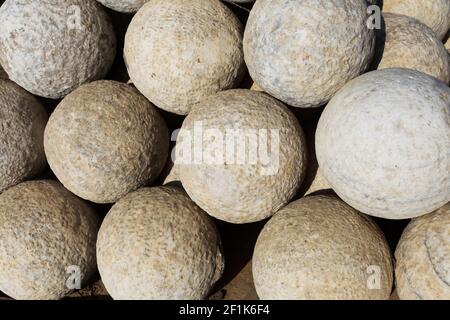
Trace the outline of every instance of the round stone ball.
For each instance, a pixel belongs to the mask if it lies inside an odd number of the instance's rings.
[[[44,169],[47,163],[44,151],[43,136],[48,116],[44,108],[37,99],[10,80],[0,79],[0,175],[0,193],[8,188],[34,176]]]
[[[25,182],[11,188],[0,194],[0,269],[0,290],[11,297],[17,299],[59,299],[65,297],[79,285],[84,286],[89,282],[96,271],[96,263],[95,244],[100,223],[96,214],[86,203],[69,192],[59,182],[47,180]]]
[[[384,13],[384,19],[386,27],[385,33],[380,33],[380,38],[385,38],[381,59],[377,69],[394,68],[405,68],[417,70],[431,75],[441,80],[447,84],[450,80],[450,62],[447,51],[442,42],[430,28],[416,19],[411,17],[389,13]]]
[[[399,297],[404,300],[418,299],[423,300],[450,300],[450,203],[432,213],[412,220],[403,233],[395,253],[396,259],[396,286]]]
[[[443,39],[449,30],[450,28],[450,0],[435,0],[431,1],[417,0],[383,0],[383,11],[414,17],[427,25],[436,33],[439,39]]]
[[[316,134],[316,150],[319,166],[325,178],[340,197],[350,205],[362,212],[379,217],[390,219],[406,219],[432,212],[450,201],[450,154],[450,120],[449,116],[450,96],[450,88],[436,78],[417,71],[406,69],[386,69],[368,73],[350,82],[330,101],[320,119]]]
[[[175,163],[178,167],[178,173],[182,183],[188,194],[204,211],[218,219],[237,224],[255,222],[269,217],[292,199],[300,188],[306,169],[306,145],[303,131],[293,113],[282,103],[264,93],[241,89],[223,91],[203,101],[195,106],[185,120],[177,140]]]
[[[174,187],[155,187],[153,188],[143,188],[129,194],[115,204],[107,215],[100,229],[97,244],[98,267],[104,284],[107,290],[114,299],[148,300],[185,299],[205,299],[214,284],[221,276],[224,268],[224,262],[219,234],[212,221],[181,189]]]
[[[197,103],[201,100],[222,90],[233,88],[238,85],[245,72],[245,67],[242,48],[242,39],[243,29],[239,21],[229,9],[218,0],[152,0],[143,7],[134,17],[127,31],[124,52],[129,74],[134,85],[151,101],[160,108],[173,113],[184,115],[188,114],[193,104]]]
[[[111,9],[119,12],[130,13],[134,13],[138,11],[145,3],[149,1],[150,0],[96,0],[105,6]]]
[[[294,1],[286,0],[258,0],[250,13],[244,36],[244,55],[252,79],[266,92],[289,105],[302,108],[315,107],[325,104],[336,92],[350,80],[358,76],[368,68],[373,58],[375,33],[367,27],[367,5],[365,0],[347,0],[339,1],[317,0]]]
[[[57,107],[51,116],[45,130],[44,141],[45,152],[51,169],[66,188],[80,197],[98,203],[113,203],[131,191],[133,191],[157,178],[165,164],[168,153],[169,141],[168,130],[163,119],[154,106],[134,88],[126,84],[112,81],[98,81],[82,86],[66,97]]]
[[[28,91],[39,96],[56,99],[63,97],[81,85],[104,77],[115,59],[116,41],[113,27],[107,15],[95,0],[66,0],[62,1],[46,0],[37,1],[33,0],[7,0],[0,9],[0,63],[13,81]]]
[[[393,282],[393,268],[390,250],[382,232],[370,218],[361,214],[334,196],[317,195],[305,197],[290,204],[278,212],[265,226],[258,238],[253,255],[253,274],[256,290],[260,298],[273,300],[286,299],[292,300],[339,299],[359,299],[363,300],[374,299],[389,299]]]

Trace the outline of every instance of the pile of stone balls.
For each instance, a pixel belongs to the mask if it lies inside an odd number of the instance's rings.
[[[268,0],[242,1],[194,0],[5,0],[0,8],[0,105],[0,290],[12,299],[61,299],[89,286],[99,278],[113,299],[206,299],[219,290],[229,269],[229,256],[239,257],[250,240],[234,233],[235,251],[227,252],[221,228],[235,230],[259,223],[262,229],[251,248],[252,285],[260,299],[389,299],[395,288],[400,299],[450,299],[450,75],[449,40],[450,0],[384,0],[383,9],[374,0]],[[389,231],[400,223],[405,227],[393,242]]]

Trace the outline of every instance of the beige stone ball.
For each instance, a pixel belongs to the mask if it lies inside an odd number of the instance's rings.
[[[212,221],[181,189],[173,187],[156,187],[154,188],[143,188],[129,194],[115,204],[106,217],[100,229],[97,244],[98,267],[105,287],[114,299],[148,300],[185,299],[205,299],[216,281],[221,277],[224,267],[224,262],[219,235]]]
[[[107,73],[115,58],[116,46],[116,40],[112,24],[107,15],[98,3],[94,0],[66,0],[62,1],[46,0],[8,0],[0,7],[0,63],[13,81],[28,91],[36,95],[55,99],[63,97],[84,83],[103,78]]]
[[[44,169],[47,163],[44,151],[43,136],[48,117],[44,108],[37,99],[20,87],[11,81],[0,78],[0,193],[8,188],[34,176]]]
[[[421,21],[430,27],[437,35],[439,39],[443,39],[449,30],[450,28],[450,0],[433,0],[429,1],[425,0],[383,0],[383,11],[395,13],[413,17]]]
[[[317,299],[389,299],[391,293],[393,280],[393,269],[389,247],[380,228],[368,217],[361,214],[334,196],[318,196],[305,197],[290,204],[279,211],[265,226],[258,238],[253,257],[253,274],[256,290],[260,299],[286,299],[290,300]]]
[[[49,165],[59,180],[71,191],[80,197],[98,203],[114,203],[126,194],[152,182],[161,172],[167,159],[169,144],[168,130],[163,119],[155,107],[134,88],[126,84],[112,81],[98,81],[83,86],[71,93],[60,103],[52,114],[45,130],[44,145]]]
[[[373,56],[375,34],[367,25],[367,3],[363,0],[346,0],[340,1],[318,0],[295,1],[287,0],[258,0],[251,11],[244,34],[244,55],[251,76],[262,90],[291,106],[307,108],[320,106],[328,102],[335,93],[350,80],[358,76],[368,68]]]
[[[149,1],[150,0],[96,0],[99,2],[103,5],[111,9],[119,12],[130,13],[134,13],[138,11],[143,5]]]
[[[59,182],[47,180],[23,182],[7,190],[0,195],[0,290],[13,298],[30,300],[39,299],[61,299],[73,291],[78,285],[85,286],[91,279],[96,270],[96,264],[95,245],[100,222],[95,212],[84,202],[65,189]]]
[[[178,167],[178,173],[184,188],[193,200],[209,214],[221,220],[233,223],[246,223],[259,221],[269,217],[292,199],[300,188],[306,170],[306,147],[303,131],[293,113],[282,103],[264,93],[240,89],[224,91],[203,101],[194,107],[184,122],[177,140],[175,163]]]
[[[414,219],[407,227],[403,233],[395,253],[396,259],[396,285],[399,298],[407,300],[413,299],[428,300],[450,300],[450,204],[446,204],[445,206],[430,214]]]
[[[245,70],[242,48],[242,39],[243,29],[239,21],[229,9],[218,0],[153,0],[144,5],[134,17],[127,31],[125,42],[124,54],[130,77],[134,85],[151,101],[160,108],[176,114],[188,114],[192,106],[203,99],[220,91],[237,86],[243,77]]]
[[[429,74],[448,84],[450,80],[450,62],[447,51],[441,41],[433,31],[427,26],[416,19],[411,17],[389,13],[383,13],[386,29],[385,34],[380,36],[385,38],[381,60],[377,69],[394,68],[409,68]]]
[[[361,212],[388,219],[406,219],[432,212],[450,201],[450,116],[450,88],[444,83],[435,78],[420,72],[408,69],[385,69],[368,73],[352,81],[336,94],[325,109],[320,119],[316,134],[316,153],[321,172],[337,194],[346,202]]]

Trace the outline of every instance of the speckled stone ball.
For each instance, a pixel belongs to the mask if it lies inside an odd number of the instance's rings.
[[[185,120],[177,140],[177,152],[183,156],[175,156],[175,163],[178,167],[178,174],[184,187],[191,198],[207,213],[221,220],[233,223],[247,223],[262,220],[272,215],[294,197],[302,182],[306,166],[306,147],[303,131],[294,115],[285,105],[266,94],[250,90],[238,89],[221,92],[196,105]]]
[[[76,287],[78,277],[82,286],[89,282],[96,269],[95,245],[100,222],[94,211],[84,202],[65,189],[59,182],[47,180],[25,182],[11,188],[0,194],[0,270],[0,290],[11,297],[17,299],[60,299],[67,295]]]
[[[210,218],[198,207],[189,198],[181,189],[173,187],[156,187],[154,188],[143,188],[128,195],[115,204],[104,220],[99,233],[97,244],[98,267],[105,287],[114,299],[146,300],[185,299],[205,299],[214,283],[221,277],[224,267],[224,259],[222,254],[220,237]]]
[[[450,0],[434,0],[430,1],[418,0],[383,0],[383,11],[395,13],[413,17],[421,21],[427,25],[437,34],[438,38],[443,39],[449,30],[450,28]]]
[[[441,41],[433,31],[427,26],[416,19],[411,17],[389,13],[384,13],[384,19],[386,27],[386,31],[379,34],[380,40],[384,38],[380,63],[379,62],[378,69],[393,68],[407,68],[417,70],[431,75],[447,83],[450,81],[450,63],[447,51]]]
[[[396,285],[398,294],[401,299],[442,300],[450,300],[450,204],[448,204],[432,213],[415,219],[407,226],[401,238],[396,250]]]
[[[66,188],[80,197],[98,203],[113,203],[131,191],[151,182],[158,176],[165,164],[168,153],[169,138],[166,124],[154,106],[131,86],[113,81],[98,81],[82,86],[69,95],[60,103],[52,114],[45,130],[44,143],[46,156],[51,169]]]
[[[417,71],[405,69],[385,69],[368,73],[350,82],[330,101],[320,119],[316,134],[316,152],[321,171],[336,193],[345,201],[358,210],[371,215],[389,219],[404,219],[419,216],[433,211],[450,201],[450,116],[450,87],[433,77]]]
[[[239,21],[227,7],[218,0],[153,0],[142,7],[133,19],[126,34],[124,54],[131,80],[136,87],[151,101],[160,108],[176,114],[188,114],[192,105],[207,97],[220,91],[234,87],[238,85],[245,72],[245,66],[242,49],[242,27]]]
[[[114,60],[116,48],[116,41],[114,31],[109,18],[98,3],[94,0],[66,0],[62,1],[46,0],[7,0],[0,9],[0,63],[13,81],[28,91],[36,95],[55,99],[63,97],[84,83],[99,79],[105,76]]]
[[[138,11],[145,3],[149,1],[150,0],[96,0],[105,6],[111,9],[119,12],[130,13],[134,13]]]
[[[361,214],[335,196],[307,196],[290,204],[278,212],[265,226],[258,238],[253,257],[253,274],[256,290],[260,299],[287,299],[291,300],[316,299],[389,299],[393,281],[393,269],[390,251],[383,234],[370,218]]]
[[[266,92],[292,106],[305,108],[323,105],[341,88],[350,80],[356,77],[368,68],[373,56],[375,34],[367,25],[367,5],[365,0],[346,0],[340,1],[318,0],[293,1],[289,0],[258,0],[250,13],[244,36],[244,55],[251,76],[258,85]]]
[[[39,101],[30,94],[11,81],[0,79],[0,193],[6,189],[38,174],[46,165],[43,140],[45,127],[48,119],[47,113]]]

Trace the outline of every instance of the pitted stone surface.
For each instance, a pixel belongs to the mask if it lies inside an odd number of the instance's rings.
[[[134,13],[138,11],[143,5],[149,1],[150,0],[96,0],[105,6],[116,11],[128,13]]]
[[[238,85],[244,74],[245,66],[242,49],[242,37],[243,29],[239,21],[227,7],[218,0],[153,0],[148,3],[136,14],[131,23],[126,34],[124,54],[130,76],[133,83],[149,100],[162,109],[179,114],[188,114],[192,105],[211,95],[223,90],[232,88]]]
[[[429,74],[439,79],[448,84],[450,80],[450,62],[447,51],[441,41],[431,29],[416,19],[411,17],[389,13],[383,15],[386,27],[385,40],[381,60],[377,69],[394,68],[409,68]],[[380,34],[380,38],[384,36]]]
[[[306,167],[306,145],[303,131],[294,115],[285,105],[266,94],[254,91],[240,89],[221,92],[205,100],[194,107],[184,122],[180,135],[177,140],[177,150],[188,150],[191,154],[191,163],[183,164],[176,158],[175,162],[178,167],[178,173],[184,188],[193,200],[205,211],[216,218],[233,223],[247,223],[262,220],[272,215],[289,201],[298,191],[303,179]],[[197,129],[200,123],[204,133],[202,146],[195,140]],[[224,138],[216,140],[208,135],[208,130],[216,130]],[[235,149],[231,144],[227,147],[228,141],[235,141]],[[208,155],[214,156],[213,161],[208,162]],[[238,139],[233,138],[234,133]]]
[[[149,299],[205,299],[213,285],[221,276],[224,268],[224,260],[221,250],[221,243],[217,230],[210,219],[181,189],[172,187],[156,187],[154,188],[143,188],[129,194],[114,205],[102,224],[98,237],[97,248],[98,266],[104,285],[114,299],[130,299],[134,300]]]
[[[253,276],[258,296],[263,299],[389,299],[392,290],[393,276],[392,260],[388,245],[381,231],[370,218],[361,214],[334,196],[308,196],[292,203],[282,209],[266,224],[257,241],[253,257]],[[379,276],[379,289],[372,288],[371,276],[376,272]]]
[[[410,0],[406,1],[402,0],[383,0],[383,11],[395,13],[413,17],[421,21],[430,27],[437,35],[439,39],[443,39],[450,28],[450,0],[434,0],[430,1],[420,0]]]
[[[373,30],[367,29],[367,3],[363,0],[310,0],[302,1],[280,0],[258,0],[250,13],[244,36],[244,50],[245,60],[252,78],[264,91],[292,106],[299,107],[315,107],[326,103],[345,84],[366,70],[372,60],[375,36]]]
[[[55,174],[65,187],[82,198],[99,203],[113,203],[129,192],[153,181],[160,173],[165,164],[169,146],[168,130],[163,119],[154,106],[130,85],[112,81],[98,81],[83,86],[67,96],[58,106],[51,116],[45,131],[44,142],[45,150],[49,164]]]
[[[366,74],[347,84],[328,104],[319,122],[316,134],[316,152],[321,171],[326,179],[339,196],[349,204],[364,213],[389,219],[404,219],[419,216],[433,211],[450,201],[450,111],[450,88],[435,78],[417,71],[405,69],[385,69]]]
[[[43,140],[45,127],[48,119],[48,115],[43,107],[37,99],[13,82],[8,80],[0,79],[0,193],[6,189],[38,174],[46,165]]]
[[[15,299],[61,299],[72,291],[66,284],[72,284],[70,277],[80,274],[82,287],[89,282],[96,269],[95,243],[100,222],[94,211],[84,202],[65,189],[59,182],[47,180],[25,182],[11,188],[0,195],[0,290]]]
[[[108,71],[114,60],[116,48],[116,41],[114,31],[108,16],[95,0],[66,0],[62,1],[48,0],[8,0],[0,7],[0,63],[12,80],[28,91],[36,95],[54,99],[63,97],[84,83],[103,78]]]
[[[448,204],[432,213],[415,219],[407,226],[396,249],[396,281],[397,291],[401,299],[418,299],[435,300],[437,299],[446,300],[450,299],[450,204]]]

